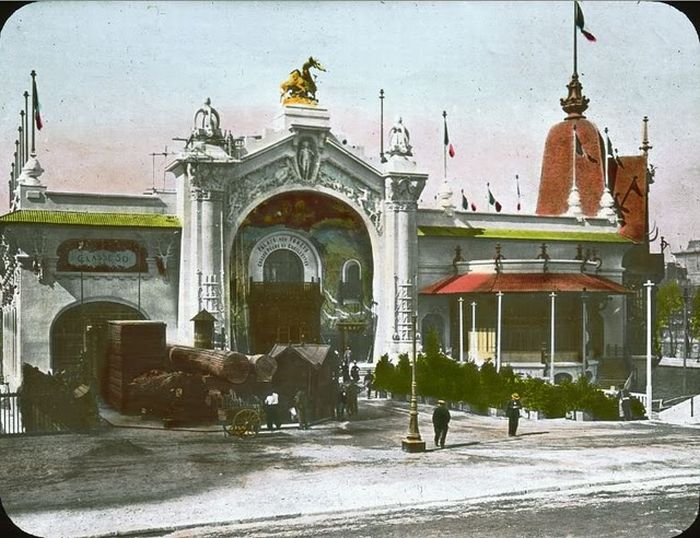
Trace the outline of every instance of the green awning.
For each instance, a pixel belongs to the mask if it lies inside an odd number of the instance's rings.
[[[122,227],[157,228],[181,228],[180,221],[177,216],[152,213],[112,213],[40,210],[18,210],[0,216],[0,224],[35,224]]]
[[[611,232],[563,231],[506,229],[490,228],[466,228],[435,226],[418,226],[417,236],[421,237],[441,237],[514,240],[555,241],[622,243],[634,243],[629,239],[624,237],[617,233]]]

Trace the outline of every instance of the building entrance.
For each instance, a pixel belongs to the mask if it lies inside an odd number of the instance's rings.
[[[252,282],[250,294],[252,345],[254,353],[268,353],[275,343],[318,343],[320,338],[320,315],[321,299],[319,281],[304,282],[304,269],[302,260],[294,251],[282,249],[272,252],[266,259],[263,266],[263,282]]]
[[[52,368],[54,372],[62,371],[73,372],[82,367],[80,362],[83,357],[87,363],[85,367],[100,386],[100,391],[103,395],[106,391],[107,375],[106,353],[107,349],[107,323],[111,320],[141,320],[145,317],[137,310],[124,304],[102,301],[89,303],[75,306],[61,313],[54,322],[51,333]]]

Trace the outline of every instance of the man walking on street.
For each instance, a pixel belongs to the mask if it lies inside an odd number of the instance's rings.
[[[516,436],[517,429],[520,416],[520,411],[522,408],[519,395],[516,393],[512,393],[511,399],[506,408],[506,416],[508,417],[509,423],[508,436]]]
[[[280,429],[281,425],[281,418],[278,411],[279,403],[279,396],[273,389],[264,400],[267,428],[271,431],[274,423],[276,429]]]
[[[443,400],[438,400],[436,409],[434,409],[432,418],[435,436],[435,445],[444,448],[448,427],[451,417],[449,411],[446,406],[446,402]]]

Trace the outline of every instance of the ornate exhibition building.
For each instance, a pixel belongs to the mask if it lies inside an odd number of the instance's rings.
[[[141,195],[51,191],[35,154],[26,149],[12,179],[12,209],[0,217],[0,262],[2,266],[2,374],[13,389],[20,385],[23,361],[48,372],[72,368],[86,346],[103,347],[107,320],[140,319],[164,321],[169,343],[194,344],[194,317],[206,310],[214,319],[214,346],[250,353],[267,353],[277,343],[325,343],[341,355],[349,345],[353,359],[369,364],[385,353],[392,357],[412,349],[413,339],[434,330],[444,350],[456,360],[509,364],[517,373],[559,380],[587,375],[595,379],[602,361],[639,353],[635,346],[643,344],[643,281],[660,279],[648,250],[648,194],[652,176],[647,161],[646,121],[639,155],[615,156],[608,146],[607,137],[584,115],[589,103],[574,72],[562,103],[563,119],[542,136],[544,147],[536,214],[479,212],[463,209],[446,182],[439,187],[438,207],[421,207],[418,197],[431,179],[414,156],[407,127],[400,120],[388,130],[382,158],[367,156],[330,130],[331,111],[318,102],[310,69],[322,68],[312,57],[282,85],[283,101],[274,123],[253,136],[223,131],[223,119],[208,101],[197,111],[183,148],[166,167],[177,178],[174,191],[157,190]]]

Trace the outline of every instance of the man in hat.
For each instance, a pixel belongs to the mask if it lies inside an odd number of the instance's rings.
[[[432,418],[435,436],[435,445],[444,448],[448,427],[451,417],[444,400],[438,400],[436,409],[434,409]]]
[[[509,425],[508,436],[515,436],[517,431],[518,423],[520,416],[520,411],[522,408],[519,395],[517,393],[513,393],[510,401],[507,406],[505,411],[507,416],[509,420]]]

